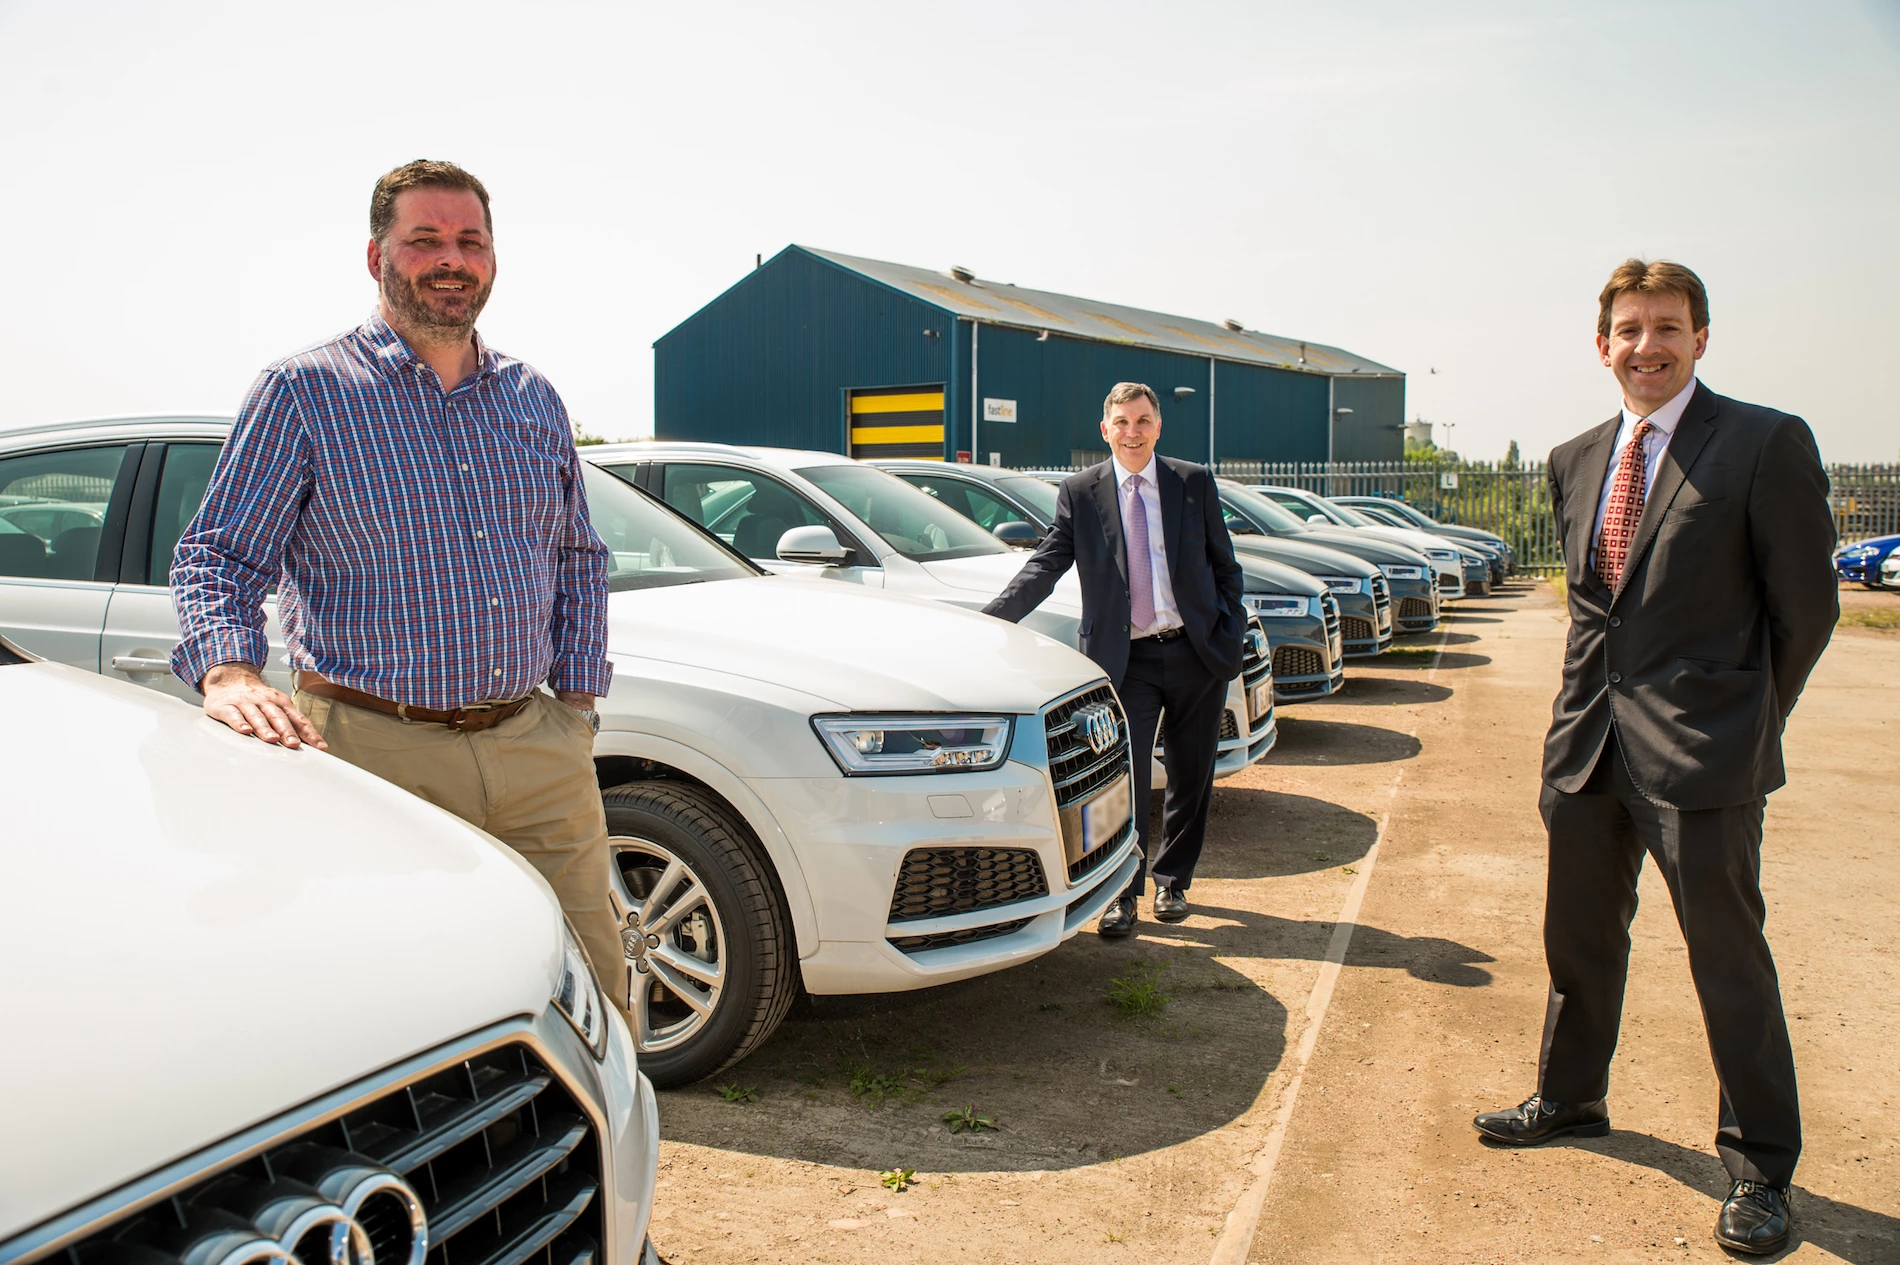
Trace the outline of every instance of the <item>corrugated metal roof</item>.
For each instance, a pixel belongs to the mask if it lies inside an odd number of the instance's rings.
[[[946,273],[800,246],[805,252],[958,316],[1098,340],[1125,343],[1322,374],[1403,375],[1401,371],[1334,347],[1247,330],[1236,331],[1219,324],[1010,285],[978,278],[963,283]]]

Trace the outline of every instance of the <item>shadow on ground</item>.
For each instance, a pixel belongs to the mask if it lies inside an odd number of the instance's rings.
[[[1269,764],[1304,766],[1341,766],[1398,761],[1411,758],[1421,751],[1418,738],[1394,730],[1366,724],[1283,715],[1279,718],[1277,743],[1263,762]]]
[[[1452,695],[1451,688],[1436,683],[1413,679],[1348,674],[1344,688],[1322,699],[1312,700],[1318,706],[1378,706],[1423,704],[1443,701]],[[1280,717],[1297,716],[1301,713],[1288,713],[1282,708]]]
[[[1285,1054],[1285,1003],[1223,961],[1250,958],[1322,959],[1334,925],[1198,904],[1189,923],[1165,928],[1145,918],[1135,941],[1106,941],[1086,932],[1040,960],[1009,971],[911,993],[804,999],[762,1050],[706,1084],[663,1094],[662,1132],[671,1141],[852,1168],[912,1167],[925,1172],[1060,1170],[1174,1145],[1227,1125],[1248,1111]],[[1411,939],[1363,926],[1355,933],[1356,959],[1460,988],[1488,984],[1484,953],[1434,937]],[[999,1130],[951,1135],[941,1117],[966,1105],[1000,1125]],[[753,1088],[756,1099],[729,1104],[717,1087]],[[1141,998],[1162,998],[1149,1014],[1138,1014]]]
[[[1486,665],[1492,661],[1488,655],[1452,650],[1435,653],[1425,649],[1408,647],[1402,652],[1389,651],[1369,663],[1382,670],[1427,670],[1435,667],[1444,670],[1458,670]]]
[[[1789,1248],[1770,1256],[1733,1258],[1777,1262],[1793,1252],[1804,1242],[1810,1243],[1853,1265],[1887,1265],[1900,1260],[1900,1218],[1815,1194],[1796,1183],[1794,1190],[1795,1225]],[[1562,1143],[1658,1171],[1714,1200],[1708,1216],[1712,1227],[1717,1208],[1730,1189],[1730,1180],[1719,1159],[1713,1155],[1634,1131],[1616,1130],[1602,1140],[1569,1140]]]
[[[1195,873],[1201,878],[1250,880],[1310,873],[1357,862],[1367,854],[1377,837],[1377,822],[1365,814],[1313,797],[1253,788],[1217,785],[1211,802],[1206,843]],[[1161,828],[1158,815],[1151,822],[1152,832]]]

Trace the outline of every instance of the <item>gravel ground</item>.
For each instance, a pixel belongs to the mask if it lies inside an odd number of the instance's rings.
[[[801,1007],[765,1048],[712,1083],[662,1095],[662,1176],[652,1234],[669,1262],[1179,1262],[1718,1260],[1709,1232],[1725,1180],[1712,1150],[1715,1084],[1678,934],[1661,884],[1645,873],[1624,1035],[1613,1077],[1611,1137],[1528,1152],[1490,1150],[1469,1130],[1469,1115],[1530,1093],[1542,1010],[1542,838],[1536,810],[1538,751],[1562,651],[1563,615],[1547,585],[1520,585],[1456,608],[1443,633],[1353,668],[1340,698],[1281,709],[1282,741],[1268,761],[1220,784],[1190,920],[1116,944],[1085,933],[1040,961],[982,980],[899,996],[817,999]],[[1808,1149],[1797,1181],[1798,1259],[1900,1263],[1900,1151],[1890,1113],[1900,1060],[1900,872],[1888,837],[1900,797],[1890,772],[1900,765],[1900,634],[1847,626],[1830,649],[1788,731],[1791,785],[1770,800],[1764,882],[1802,1080]],[[1323,970],[1342,908],[1364,895],[1342,968]],[[1900,609],[1900,595],[1853,591],[1843,603]],[[953,1133],[942,1116],[965,1111],[998,1127]],[[895,1193],[878,1180],[889,1169],[915,1169],[915,1184]]]

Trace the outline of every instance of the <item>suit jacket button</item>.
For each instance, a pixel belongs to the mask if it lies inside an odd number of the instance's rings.
[[[1610,682],[1613,684],[1617,684],[1621,682],[1621,677],[1620,673],[1612,672],[1609,677]]]
[[[1611,628],[1620,627],[1622,621],[1621,621],[1620,617],[1613,617],[1608,621]]]

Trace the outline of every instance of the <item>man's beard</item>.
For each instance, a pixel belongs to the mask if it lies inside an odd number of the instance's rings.
[[[477,319],[489,296],[493,281],[483,286],[472,273],[458,270],[436,269],[425,271],[412,282],[401,276],[394,267],[385,267],[381,290],[391,309],[403,323],[431,342],[448,342],[464,340],[471,336]],[[428,301],[429,285],[439,281],[460,282],[466,287],[462,293],[466,300],[466,310],[460,317],[451,319],[438,312]]]

